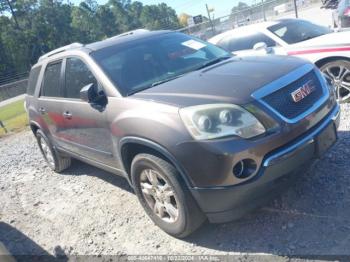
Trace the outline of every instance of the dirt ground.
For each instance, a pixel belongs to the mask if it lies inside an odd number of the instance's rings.
[[[163,232],[148,219],[127,182],[122,178],[77,161],[62,174],[53,173],[45,164],[32,134],[26,131],[0,140],[0,241],[13,255],[64,255],[163,255],[167,254],[180,255],[218,255],[235,254],[238,260],[249,260],[249,256],[263,254],[272,254],[276,260],[287,259],[281,256],[292,256],[296,259],[302,259],[311,256],[322,259],[324,255],[350,255],[350,109],[350,105],[342,105],[342,117],[338,143],[309,173],[301,174],[301,178],[285,193],[267,205],[235,222],[217,225],[207,223],[197,232],[183,240],[176,239]]]

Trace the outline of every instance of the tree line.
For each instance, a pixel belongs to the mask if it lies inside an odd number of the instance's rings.
[[[71,3],[60,0],[0,0],[0,77],[26,71],[36,62],[39,56],[51,50],[73,42],[88,43],[107,38],[121,33],[139,28],[146,28],[151,30],[162,29],[178,29],[180,26],[175,10],[163,3],[155,5],[143,5],[141,2],[128,0],[109,0],[106,4],[100,5],[94,0],[86,0],[82,2],[77,6]]]

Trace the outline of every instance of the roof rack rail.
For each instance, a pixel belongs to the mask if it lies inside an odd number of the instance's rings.
[[[39,57],[38,61],[42,61],[42,60],[51,56],[58,53],[66,51],[72,49],[78,48],[83,46],[83,44],[79,43],[73,43],[68,45],[67,45],[53,50]]]
[[[129,35],[137,34],[142,33],[148,32],[151,30],[145,29],[137,29],[130,31],[119,34],[115,36],[113,36],[107,39],[113,39]]]

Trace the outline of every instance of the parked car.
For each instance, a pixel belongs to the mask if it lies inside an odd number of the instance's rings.
[[[278,5],[273,8],[274,12],[275,15],[279,15],[290,11],[294,10],[294,3],[290,2],[289,3],[285,3]]]
[[[283,19],[274,21],[260,23],[231,30],[213,37],[208,41],[236,54],[255,55],[263,51],[264,54],[269,53],[297,56],[308,60],[312,62],[321,70],[336,89],[337,97],[340,102],[347,102],[350,98],[350,31],[338,32],[334,32],[328,28],[314,24],[308,21],[299,19]]]
[[[228,52],[211,44],[181,33],[168,31],[142,32],[136,31],[99,42],[85,45],[73,44],[53,51],[41,57],[30,73],[26,103],[30,126],[48,166],[59,173],[69,167],[72,157],[127,178],[142,206],[153,222],[168,233],[177,237],[185,237],[199,227],[207,218],[212,222],[225,222],[237,218],[268,199],[298,177],[303,176],[313,160],[323,155],[336,141],[339,122],[339,108],[333,89],[314,65],[298,58],[273,56],[251,57],[234,57]]]
[[[350,1],[348,0],[340,0],[336,9],[332,12],[333,24],[335,28],[343,28],[350,27]]]
[[[322,4],[323,5],[319,8],[323,9],[321,8],[328,9],[336,9],[338,7],[339,1],[337,0],[321,0]]]

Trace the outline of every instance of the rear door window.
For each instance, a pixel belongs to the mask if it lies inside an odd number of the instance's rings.
[[[78,58],[73,57],[71,58],[67,58],[66,62],[65,77],[65,97],[69,98],[80,99],[80,90],[85,86],[92,83],[97,85],[97,80],[84,62]]]
[[[60,87],[61,70],[62,66],[62,61],[52,63],[47,66],[45,72],[43,82],[42,92],[41,94],[42,96],[53,97],[63,97],[62,91]]]
[[[32,68],[32,70],[30,72],[28,80],[27,94],[32,96],[33,94],[34,96],[36,86],[38,79],[39,74],[41,69],[41,66],[37,66],[39,67]]]

